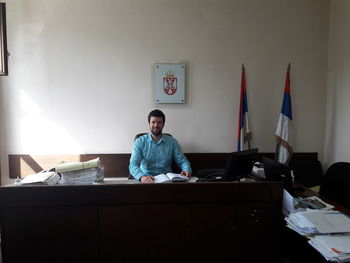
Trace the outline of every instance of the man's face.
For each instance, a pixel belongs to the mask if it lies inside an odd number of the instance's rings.
[[[152,117],[150,118],[149,127],[150,131],[153,135],[158,136],[161,134],[164,126],[163,118],[161,117]]]

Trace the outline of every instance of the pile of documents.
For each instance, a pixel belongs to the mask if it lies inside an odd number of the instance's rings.
[[[34,174],[27,175],[24,179],[21,180],[21,184],[24,185],[54,185],[58,183],[60,179],[59,175],[55,172],[48,172],[45,171],[41,172]]]
[[[341,213],[336,211],[324,210],[307,210],[305,211],[293,213],[286,217],[287,226],[302,235],[321,234],[348,233],[350,233],[350,219],[345,215]]]
[[[300,234],[310,237],[309,244],[322,254],[327,260],[338,262],[350,262],[350,218],[342,213],[332,210],[316,210],[308,209],[304,211],[292,213],[287,217],[285,218],[288,227]]]
[[[320,253],[329,261],[340,262],[350,262],[350,234],[343,234],[341,235],[324,235],[316,236],[308,241],[310,245],[316,249]]]
[[[91,184],[95,182],[101,182],[104,178],[104,174],[102,169],[100,168],[101,164],[99,158],[97,158],[92,160],[84,162],[69,162],[60,164],[55,167],[55,171],[61,174],[61,178],[60,183],[63,184]]]

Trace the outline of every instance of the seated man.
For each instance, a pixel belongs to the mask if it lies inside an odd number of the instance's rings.
[[[136,179],[144,183],[152,183],[154,179],[153,176],[164,173],[165,174],[172,171],[171,166],[173,158],[178,166],[182,169],[181,174],[190,177],[192,171],[191,170],[190,163],[182,152],[178,142],[172,137],[162,133],[165,121],[165,116],[163,112],[157,109],[150,112],[148,116],[148,120],[150,133],[140,137],[135,141],[130,161],[129,170],[131,175]]]

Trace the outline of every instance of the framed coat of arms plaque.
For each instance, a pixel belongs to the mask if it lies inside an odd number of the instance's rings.
[[[166,64],[160,63],[154,65],[155,77],[155,103],[185,103],[185,64]]]

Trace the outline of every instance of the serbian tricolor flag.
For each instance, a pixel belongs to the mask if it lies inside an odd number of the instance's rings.
[[[248,110],[247,95],[246,88],[245,71],[244,64],[242,64],[241,86],[240,97],[240,101],[238,129],[238,134],[237,151],[239,151],[252,148],[251,147],[250,143],[251,137],[251,132],[249,131],[248,118]]]
[[[276,132],[276,140],[277,144],[276,149],[276,160],[284,164],[288,164],[293,154],[293,150],[290,144],[292,118],[291,94],[290,93],[290,72],[291,66],[289,62],[287,72],[284,93],[283,102],[281,111]]]

